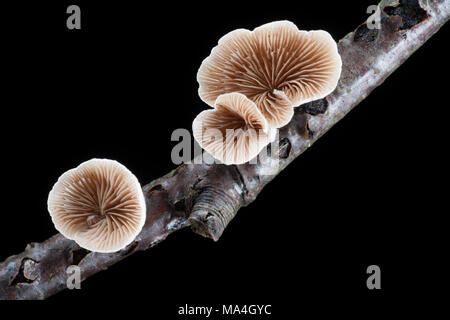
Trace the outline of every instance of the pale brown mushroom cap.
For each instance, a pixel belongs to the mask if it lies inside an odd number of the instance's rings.
[[[240,92],[256,103],[270,125],[274,127],[280,127],[288,123],[292,117],[291,108],[307,102],[325,97],[335,89],[340,76],[342,62],[335,42],[329,33],[321,30],[315,31],[299,31],[295,24],[288,21],[278,21],[263,25],[251,31],[244,29],[238,29],[231,32],[220,39],[218,44],[211,53],[202,63],[197,75],[197,80],[199,84],[199,94],[202,100],[212,106],[219,95],[232,92]]]
[[[275,138],[276,130],[269,127],[267,121],[258,109],[256,104],[240,93],[230,93],[219,96],[215,101],[214,109],[201,112],[193,121],[193,133],[194,137],[201,147],[209,153],[215,158],[226,164],[241,164],[247,162],[255,157],[269,143]]]
[[[136,177],[124,166],[117,161],[105,159],[93,159],[83,163],[76,168],[68,171],[60,177],[49,194],[48,203],[48,209],[56,229],[66,237],[75,241],[83,248],[97,252],[114,252],[123,248],[134,240],[141,230],[144,224],[146,216],[146,205],[141,187]]]

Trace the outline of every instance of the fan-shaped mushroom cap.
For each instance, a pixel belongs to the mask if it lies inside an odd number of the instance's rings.
[[[218,96],[213,109],[201,112],[193,121],[193,135],[202,148],[208,152],[215,158],[226,164],[242,164],[252,159],[269,143],[275,139],[276,129],[269,127],[266,120],[253,102],[240,93],[231,93]]]
[[[83,163],[76,168],[68,171],[60,177],[49,194],[48,203],[48,209],[56,229],[67,238],[74,240],[83,248],[97,252],[114,252],[120,250],[133,241],[144,225],[146,214],[146,205],[141,187],[136,177],[124,166],[117,161],[105,159],[93,159]]]
[[[220,39],[217,45],[203,62],[197,74],[197,80],[199,84],[199,94],[203,101],[212,106],[218,96],[225,93],[238,92],[243,94],[256,103],[270,125],[274,127],[281,127],[289,122],[293,114],[291,108],[307,102],[325,97],[335,89],[340,76],[342,62],[335,42],[329,33],[321,30],[317,31],[299,31],[295,25],[288,21],[278,21],[263,25],[251,31],[244,29],[238,29],[229,33]]]

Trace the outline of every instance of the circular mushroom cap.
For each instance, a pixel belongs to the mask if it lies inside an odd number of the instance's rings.
[[[124,166],[117,161],[105,159],[93,159],[83,163],[76,168],[68,171],[60,177],[49,194],[48,203],[48,209],[56,229],[67,238],[74,240],[82,247],[95,252],[114,252],[120,250],[133,241],[143,227],[146,216],[146,205],[141,187],[136,177]]]
[[[299,31],[295,25],[288,21],[278,21],[263,25],[251,31],[244,29],[238,29],[229,33],[220,39],[218,44],[211,53],[202,63],[197,75],[197,80],[199,84],[199,94],[203,101],[212,106],[218,96],[225,93],[238,92],[243,94],[256,103],[270,125],[274,127],[280,127],[288,123],[292,116],[288,109],[313,100],[323,98],[334,90],[340,76],[342,62],[335,42],[328,32],[322,31]]]
[[[242,94],[238,93],[232,93],[219,96],[216,101],[213,110],[207,110],[200,113],[193,121],[193,133],[194,137],[201,147],[211,154],[215,158],[226,164],[242,164],[252,159],[269,143],[275,138],[276,130],[269,127],[266,120],[254,103]]]

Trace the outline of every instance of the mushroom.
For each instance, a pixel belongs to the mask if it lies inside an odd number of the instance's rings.
[[[216,47],[212,49],[210,56],[203,61],[197,73],[197,80],[199,84],[199,95],[203,101],[212,106],[219,95],[232,92],[242,93],[254,102],[267,120],[270,126],[278,128],[283,126],[289,122],[293,115],[292,107],[314,100],[320,99],[331,93],[336,87],[341,71],[342,62],[335,42],[329,33],[321,30],[315,31],[301,31],[290,21],[278,21],[263,25],[251,31],[244,29],[238,29],[231,32],[221,38]]]
[[[146,218],[146,204],[141,187],[136,177],[123,165],[116,161],[107,159],[91,159],[64,173],[58,180],[49,193],[48,202],[48,210],[56,229],[64,236],[77,242],[80,247],[97,252],[114,252],[123,248],[132,242],[141,230]]]
[[[276,129],[270,127],[264,117],[255,104],[244,95],[240,93],[231,93],[221,95],[217,98],[214,105],[214,109],[201,112],[193,121],[193,133],[194,137],[201,147],[209,153],[215,158],[226,164],[242,164],[254,158],[266,146],[275,139]]]

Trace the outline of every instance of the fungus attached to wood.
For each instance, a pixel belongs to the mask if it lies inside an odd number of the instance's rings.
[[[263,25],[251,31],[244,29],[238,29],[231,32],[220,39],[217,46],[212,50],[210,56],[205,59],[198,71],[199,93],[201,99],[211,106],[221,94],[236,92],[241,93],[254,102],[272,127],[278,128],[287,124],[293,116],[292,108],[311,101],[325,97],[335,89],[341,73],[341,60],[336,43],[329,33],[321,30],[313,31],[301,31],[290,21],[278,21]]]
[[[151,214],[153,223],[146,223],[140,235],[135,239],[135,243],[126,250],[112,254],[92,254],[79,265],[84,278],[90,277],[107,269],[135,252],[152,248],[174,232],[191,225],[195,231],[203,235],[208,235],[217,241],[230,221],[242,207],[247,206],[257,199],[266,185],[337,123],[381,84],[419,48],[446,24],[450,17],[450,6],[448,0],[434,0],[427,2],[426,10],[429,18],[411,28],[399,31],[401,20],[396,17],[384,17],[381,21],[381,28],[376,42],[354,43],[354,32],[349,33],[339,43],[339,51],[342,55],[344,71],[339,90],[335,90],[329,98],[317,110],[315,105],[312,114],[319,114],[312,118],[310,125],[315,134],[307,139],[304,138],[306,119],[304,112],[296,112],[291,123],[280,131],[280,150],[282,162],[270,162],[271,175],[260,174],[269,166],[265,163],[254,165],[232,166],[201,164],[184,164],[171,172],[153,181],[144,187],[146,200],[149,204],[147,214]],[[67,256],[73,248],[73,242],[58,234],[42,242],[29,244],[23,252],[11,256],[0,264],[0,300],[18,300],[45,299],[66,288],[67,277],[66,268],[75,262]],[[219,290],[217,279],[221,273],[209,273],[210,291]],[[184,214],[173,210],[174,204],[182,199],[186,203],[186,210]],[[387,4],[400,1],[382,1],[379,6],[382,12]],[[24,284],[20,274],[21,267],[27,279]],[[291,222],[282,215],[278,217],[284,223]],[[368,72],[368,66],[379,69],[377,72]],[[185,277],[178,277],[177,280],[185,281]],[[203,268],[197,272],[202,277]],[[255,219],[261,219],[260,215],[255,215]],[[193,221],[198,221],[195,226]],[[320,114],[327,109],[326,113]]]
[[[83,163],[76,168],[68,171],[60,177],[49,194],[48,203],[48,209],[56,229],[67,238],[74,240],[83,248],[97,252],[114,252],[122,249],[133,241],[144,225],[146,214],[146,206],[144,196],[140,185],[137,179],[126,167],[114,160],[102,159],[93,159]]]
[[[254,103],[242,94],[238,93],[222,94],[218,97],[214,105],[214,109],[201,112],[193,121],[193,134],[200,146],[217,159],[226,164],[241,164],[247,162],[257,156],[260,151],[268,144],[274,140],[276,133],[276,129],[269,127],[265,118]]]

